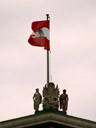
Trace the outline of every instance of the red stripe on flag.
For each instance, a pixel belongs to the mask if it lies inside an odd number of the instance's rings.
[[[31,35],[28,40],[29,44],[33,45],[34,46],[44,47],[44,49],[49,50],[50,50],[49,41],[46,37],[40,38],[33,38],[32,35]]]
[[[49,29],[50,24],[49,26],[49,20],[45,20],[47,21],[36,21],[32,23],[32,27],[31,27],[34,32],[36,32],[36,30],[40,30],[41,28],[46,27]]]

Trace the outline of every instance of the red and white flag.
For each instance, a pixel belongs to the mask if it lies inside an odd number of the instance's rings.
[[[50,50],[49,35],[49,20],[44,20],[46,21],[39,21],[33,22],[31,27],[33,31],[33,32],[32,36],[31,34],[28,40],[29,43],[34,46],[44,47],[44,49],[49,50]]]

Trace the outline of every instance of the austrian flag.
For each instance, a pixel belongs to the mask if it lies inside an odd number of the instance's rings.
[[[49,20],[44,20],[46,21],[37,21],[32,23],[32,27],[31,27],[33,31],[33,32],[32,36],[31,34],[28,40],[29,43],[34,46],[44,47],[44,49],[49,50],[50,50],[49,37]]]

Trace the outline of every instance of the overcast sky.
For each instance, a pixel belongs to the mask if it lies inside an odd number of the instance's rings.
[[[34,93],[36,88],[39,88],[42,94],[42,90],[46,83],[46,50],[40,47],[36,47],[29,45],[27,40],[32,32],[31,27],[31,23],[34,21],[46,20],[46,14],[49,13],[51,18],[50,19],[51,24],[50,35],[51,54],[50,55],[50,80],[59,86],[61,95],[63,89],[65,88],[69,97],[68,115],[70,115],[82,118],[91,120],[96,121],[96,0],[14,0],[2,0],[0,3],[0,65],[0,121],[16,118],[29,115],[34,114],[33,103],[32,97]],[[42,110],[42,105],[40,105],[40,110]]]

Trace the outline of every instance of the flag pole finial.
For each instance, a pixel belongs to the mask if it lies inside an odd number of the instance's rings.
[[[46,14],[47,20],[50,18],[49,14]]]

